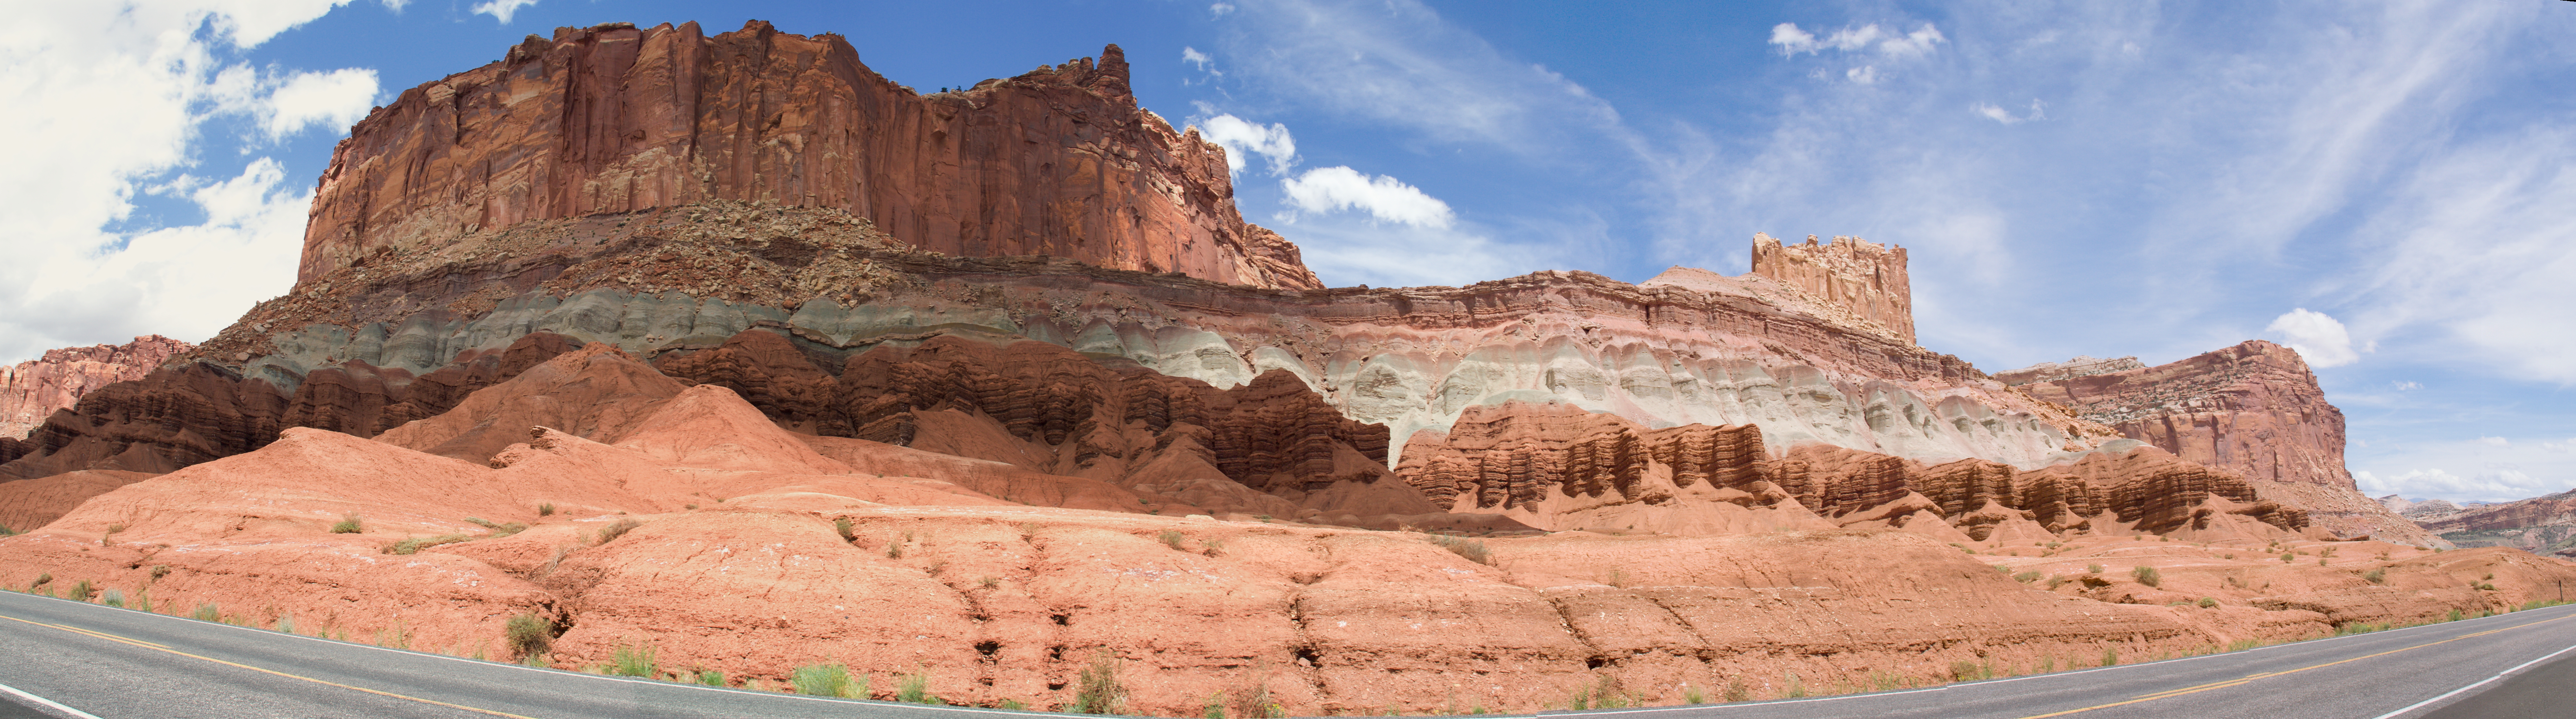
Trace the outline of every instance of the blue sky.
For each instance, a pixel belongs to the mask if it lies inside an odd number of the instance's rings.
[[[843,33],[879,73],[924,90],[1014,74],[1121,44],[1143,105],[1239,149],[1238,191],[1246,216],[1302,244],[1310,264],[1332,285],[1458,284],[1559,267],[1638,282],[1676,263],[1742,273],[1749,236],[1855,235],[1910,248],[1921,343],[1995,371],[2082,354],[2166,362],[2259,336],[2301,346],[2352,423],[2351,463],[2369,492],[2480,500],[2520,498],[2576,485],[2576,212],[2576,5],[2552,0],[2356,3],[1531,3],[1438,1],[785,3],[752,2],[199,0],[163,3],[11,3],[16,24],[0,32],[0,119],[19,141],[0,151],[0,301],[0,361],[153,331],[196,341],[290,283],[310,189],[348,123],[400,90],[497,59],[519,38],[564,25],[697,21],[714,33],[759,17],[790,33]]]

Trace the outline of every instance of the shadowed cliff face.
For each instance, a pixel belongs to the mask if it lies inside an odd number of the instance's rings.
[[[319,184],[299,275],[302,285],[382,251],[419,252],[480,229],[503,229],[528,220],[620,213],[720,199],[845,210],[924,250],[964,256],[1054,255],[1112,268],[1179,273],[1222,282],[1277,288],[1320,288],[1290,242],[1241,220],[1234,206],[1224,150],[1135,105],[1120,49],[955,92],[924,96],[873,73],[841,36],[784,34],[757,20],[734,32],[705,37],[695,23],[639,29],[623,24],[559,29],[551,40],[531,36],[499,62],[410,89],[354,127]]]

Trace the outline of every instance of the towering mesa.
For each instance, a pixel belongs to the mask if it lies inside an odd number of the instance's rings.
[[[1853,237],[1836,236],[1827,244],[1819,244],[1812,234],[1804,244],[1784,246],[1779,240],[1757,232],[1752,245],[1751,271],[1793,287],[1851,313],[1864,324],[1876,324],[1910,345],[1917,340],[1912,319],[1906,249],[1886,246]]]
[[[319,182],[299,273],[300,284],[363,262],[372,252],[417,252],[479,229],[498,229],[524,222],[723,200],[847,210],[919,249],[966,256],[1054,255],[1109,268],[1164,272],[1266,288],[1320,289],[1292,243],[1242,220],[1235,209],[1223,150],[1137,106],[1121,49],[961,90],[924,96],[875,74],[840,35],[788,35],[756,20],[738,31],[706,37],[695,23],[639,29],[625,22],[558,30],[551,40],[531,35],[501,61],[413,88],[354,127]]]

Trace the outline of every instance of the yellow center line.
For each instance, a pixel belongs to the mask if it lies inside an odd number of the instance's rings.
[[[2558,617],[2474,633],[2378,653],[2282,671],[2253,674],[2243,678],[2228,680],[2145,695],[2124,701],[2025,717],[2021,719],[2044,719],[2145,702],[2237,686],[2258,680],[2328,667],[2501,632],[2576,617],[2572,614]]]
[[[526,716],[427,699],[282,672],[180,651],[166,646],[96,631],[46,623],[0,615],[0,619],[67,631],[186,657],[291,679],[410,701],[511,719],[534,719]]]

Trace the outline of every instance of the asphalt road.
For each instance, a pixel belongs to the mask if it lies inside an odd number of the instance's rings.
[[[826,699],[570,673],[344,643],[15,593],[0,595],[0,717],[158,717],[604,717],[870,717],[874,719],[953,719],[1024,712]],[[1820,717],[2028,718],[2081,715],[2087,719],[2130,717],[2228,717],[2378,719],[2437,717],[2566,716],[2576,709],[2576,604],[2491,617],[2183,659],[1885,693],[1733,704],[1585,712],[1648,719],[1794,719]]]

